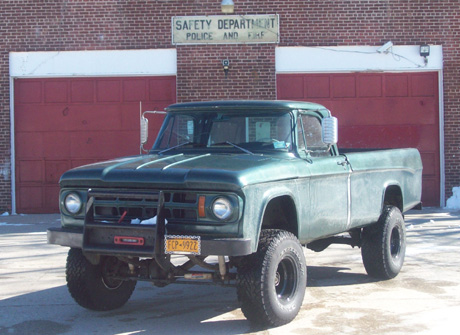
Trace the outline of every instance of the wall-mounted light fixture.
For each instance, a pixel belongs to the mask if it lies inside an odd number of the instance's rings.
[[[430,54],[430,46],[425,44],[421,45],[420,46],[420,56],[424,57],[428,57]]]
[[[223,61],[222,59],[223,71],[224,69],[225,78],[227,78],[229,69],[229,63],[230,63],[228,59],[224,59]]]
[[[230,14],[234,13],[234,2],[231,0],[222,0],[221,5],[221,9],[222,13],[226,14]]]
[[[420,44],[420,56],[423,57],[425,65],[425,67],[428,63],[428,58],[427,58],[430,54],[430,46],[426,44],[422,44],[421,46]]]

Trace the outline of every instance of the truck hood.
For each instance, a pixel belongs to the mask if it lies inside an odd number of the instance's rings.
[[[68,171],[61,176],[60,187],[133,187],[142,188],[147,187],[203,189],[237,190],[251,184],[297,178],[308,171],[307,165],[303,160],[290,156],[272,156],[237,154],[182,154],[163,156],[155,155],[149,155],[123,158],[79,167]]]

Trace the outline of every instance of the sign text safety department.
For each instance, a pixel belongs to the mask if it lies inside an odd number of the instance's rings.
[[[219,15],[215,16],[195,16],[173,17],[172,22],[172,28],[173,44],[239,43],[277,43],[279,40],[279,19],[278,15],[249,15],[245,16],[233,15]]]

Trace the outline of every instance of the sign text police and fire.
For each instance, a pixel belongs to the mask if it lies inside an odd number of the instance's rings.
[[[202,16],[181,16],[172,18],[172,44],[215,44],[238,43],[279,43],[279,16],[275,14],[272,15],[244,15],[246,16],[234,15]]]

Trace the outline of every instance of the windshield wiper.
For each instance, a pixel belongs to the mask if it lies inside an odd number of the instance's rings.
[[[225,143],[234,147],[241,150],[242,151],[251,155],[254,155],[254,153],[233,143],[228,141],[225,142]]]
[[[193,144],[194,144],[194,142],[188,141],[189,142],[185,142],[172,147],[167,148],[159,152],[158,151],[158,155],[160,155],[168,151],[179,148],[186,145]]]

